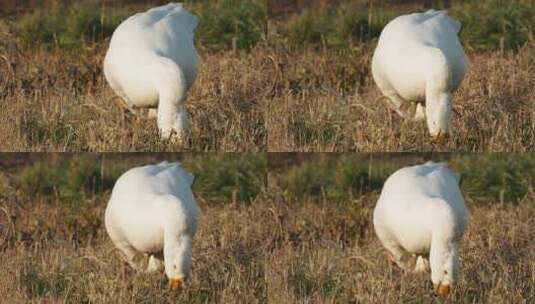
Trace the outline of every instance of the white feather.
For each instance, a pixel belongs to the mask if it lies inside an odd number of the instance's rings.
[[[422,165],[407,167],[401,169],[392,174],[386,181],[374,211],[374,228],[381,242],[390,252],[395,262],[403,268],[410,271],[422,271],[422,260],[429,258],[433,283],[451,285],[456,283],[458,272],[458,251],[468,220],[468,213],[454,173],[449,170],[445,164],[429,162]]]
[[[187,92],[193,84],[197,74],[198,64],[198,55],[193,44],[193,33],[198,23],[198,18],[190,13],[179,3],[170,3],[132,16],[121,23],[113,33],[107,53],[104,60],[104,73],[108,82],[114,91],[131,107],[158,107],[158,126],[163,138],[168,138],[174,130],[180,140],[184,137],[188,129],[187,115],[185,107]]]
[[[452,94],[459,86],[465,74],[467,66],[464,52],[457,35],[461,26],[459,22],[450,18],[445,11],[437,11],[431,10],[424,13],[416,13],[397,17],[386,25],[381,34],[372,61],[372,73],[375,81],[380,90],[389,100],[396,111],[405,118],[406,114],[401,109],[401,105],[408,101],[425,101],[425,115],[430,134],[434,136],[448,132],[452,109]],[[421,107],[415,118],[423,118]]]
[[[106,229],[112,241],[123,253],[128,262],[136,269],[142,271],[152,271],[164,267],[168,278],[186,278],[189,274],[191,263],[191,241],[197,229],[199,210],[190,188],[193,176],[176,163],[163,162],[159,164],[133,168],[122,175],[115,184],[105,214],[105,221]],[[149,266],[139,263],[140,257],[145,255],[150,256]],[[164,265],[150,266],[159,262]],[[163,255],[164,261],[157,261]]]

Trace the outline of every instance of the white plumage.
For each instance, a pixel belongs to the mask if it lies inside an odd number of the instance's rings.
[[[447,295],[458,279],[459,263],[458,251],[468,220],[468,214],[458,185],[459,181],[457,176],[447,168],[445,164],[429,162],[425,164],[402,168],[391,175],[386,181],[374,211],[374,228],[379,239],[385,248],[389,251],[394,262],[405,270],[419,272],[431,268],[431,278],[438,293],[442,295]]]
[[[104,60],[104,75],[112,88],[131,108],[140,107],[153,108],[157,107],[157,122],[162,138],[169,138],[174,130],[177,134],[178,139],[182,140],[185,136],[189,127],[185,105],[187,94],[196,77],[198,65],[198,55],[193,44],[193,33],[198,23],[198,18],[190,13],[179,3],[170,3],[132,16],[121,23],[113,33],[107,53]]]
[[[380,90],[387,98],[397,113],[403,117],[407,117],[407,113],[401,108],[406,101],[425,102],[425,108],[420,102],[417,106],[414,119],[426,119],[430,135],[442,141],[448,133],[452,110],[452,94],[459,86],[465,74],[466,68],[465,54],[458,38],[458,34],[461,27],[461,23],[449,17],[445,11],[437,11],[431,10],[424,13],[417,13],[400,16],[388,23],[381,33],[378,44],[372,59],[372,73],[375,81]]]
[[[164,268],[172,289],[181,288],[184,281],[188,276],[191,268],[191,253],[192,239],[197,229],[199,210],[190,188],[194,177],[183,169],[178,163],[171,163],[163,162],[159,164],[133,168],[122,175],[115,184],[105,214],[105,223],[106,229],[113,243],[124,255],[129,264],[138,271],[160,271]]]

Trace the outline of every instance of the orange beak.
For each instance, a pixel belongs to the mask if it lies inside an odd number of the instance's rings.
[[[449,294],[451,290],[451,288],[449,284],[443,284],[439,283],[438,286],[435,286],[435,290],[438,295],[442,297],[448,297]]]
[[[181,290],[183,287],[183,279],[181,278],[170,278],[169,281],[168,285],[170,290],[174,291]]]

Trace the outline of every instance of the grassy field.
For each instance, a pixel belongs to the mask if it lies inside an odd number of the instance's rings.
[[[0,276],[0,293],[8,303],[96,302],[101,303],[168,303],[178,301],[194,303],[264,303],[374,303],[442,301],[433,294],[429,275],[406,274],[391,265],[384,257],[385,252],[375,235],[371,221],[372,211],[380,190],[379,185],[389,173],[401,166],[430,159],[447,161],[463,178],[462,187],[471,215],[471,221],[461,249],[461,279],[451,298],[454,303],[530,303],[535,298],[535,248],[532,241],[535,235],[531,222],[535,214],[535,192],[533,186],[535,171],[534,156],[528,154],[513,156],[499,155],[426,154],[370,155],[272,155],[266,156],[217,154],[202,157],[188,154],[60,156],[36,154],[27,156],[4,156],[1,163],[0,220],[0,261],[4,275]],[[194,172],[211,171],[195,182],[194,190],[203,213],[199,231],[194,241],[192,277],[183,292],[169,293],[164,274],[137,274],[122,261],[107,236],[103,226],[103,214],[113,179],[130,166],[162,159],[180,159],[186,168]],[[73,172],[79,181],[77,196],[69,195],[72,184],[60,180],[52,191],[24,188],[39,171],[49,171],[54,166],[60,172]],[[320,184],[318,191],[291,186],[308,177],[306,167],[312,164],[324,172],[331,172]],[[358,183],[338,183],[346,196],[324,194],[333,190],[332,182],[347,174],[340,169],[351,164]],[[230,177],[224,185],[209,182],[224,173],[253,179],[248,186]],[[523,168],[514,178],[520,186],[511,186],[509,178],[519,166]],[[221,163],[231,164],[219,171],[205,169]],[[250,193],[242,197],[222,190],[230,187],[239,193]],[[268,188],[264,179],[251,177],[268,175]],[[486,170],[481,165],[495,163]]]
[[[265,44],[266,18],[265,2],[261,1],[223,0],[214,5],[212,1],[195,1],[187,4],[202,20],[196,32],[196,44],[202,60],[199,74],[188,98],[188,111],[192,122],[191,139],[184,145],[159,140],[156,121],[148,118],[145,112],[139,111],[138,115],[132,115],[121,106],[121,101],[107,85],[102,70],[102,63],[113,29],[127,16],[156,5],[147,1],[134,1],[130,4],[112,3],[97,5],[92,1],[81,1],[79,5],[69,5],[67,0],[44,4],[26,12],[12,13],[0,20],[0,73],[3,77],[0,81],[0,150],[29,151],[168,151],[184,150],[205,151],[262,151],[267,149],[264,110],[271,81],[270,76],[272,67],[266,59],[267,50],[260,45]]]
[[[381,95],[374,83],[369,69],[373,48],[367,47],[342,56],[329,51],[276,52],[281,77],[277,78],[280,91],[268,106],[267,125],[269,151],[365,151],[533,151],[535,140],[535,103],[533,69],[535,49],[528,47],[516,52],[469,53],[471,64],[470,71],[454,97],[452,127],[452,137],[444,144],[434,144],[429,136],[425,122],[403,121],[386,107],[383,100],[377,100]]]
[[[421,4],[386,6],[384,1],[371,7],[366,5],[367,1],[342,1],[340,5],[312,8],[284,19],[269,20],[269,41],[275,50],[273,60],[276,67],[276,93],[268,106],[267,122],[269,151],[527,151],[532,151],[535,143],[535,94],[534,85],[535,53],[533,36],[535,20],[535,7],[531,1],[455,1],[449,9],[450,15],[462,22],[461,40],[470,63],[469,70],[453,101],[452,137],[444,144],[433,144],[428,135],[425,122],[403,121],[386,107],[371,75],[370,66],[378,35],[388,21],[400,14],[423,10]],[[435,8],[440,8],[439,1],[419,1],[429,3],[436,2]]]
[[[398,1],[394,4],[359,0],[333,1],[253,0],[190,1],[186,4],[201,18],[195,38],[202,60],[199,76],[189,96],[187,106],[192,121],[192,136],[184,146],[159,140],[155,120],[148,120],[144,112],[132,115],[119,106],[120,101],[108,86],[102,74],[102,61],[113,29],[127,16],[166,1],[123,0],[111,2],[82,1],[74,6],[67,1],[44,1],[41,5],[27,6],[7,5],[0,9],[0,119],[0,150],[57,151],[419,151],[533,151],[535,139],[535,70],[534,41],[535,7],[531,1],[517,0],[504,3],[497,0],[452,2],[449,13],[462,22],[461,39],[470,62],[469,72],[454,98],[453,137],[444,144],[432,144],[424,123],[404,122],[386,108],[371,77],[370,61],[379,33],[387,22],[398,15],[431,7],[442,8],[445,1]]]

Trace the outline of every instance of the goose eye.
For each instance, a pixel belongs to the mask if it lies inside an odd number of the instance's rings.
[[[444,270],[444,274],[448,274],[447,270]]]

